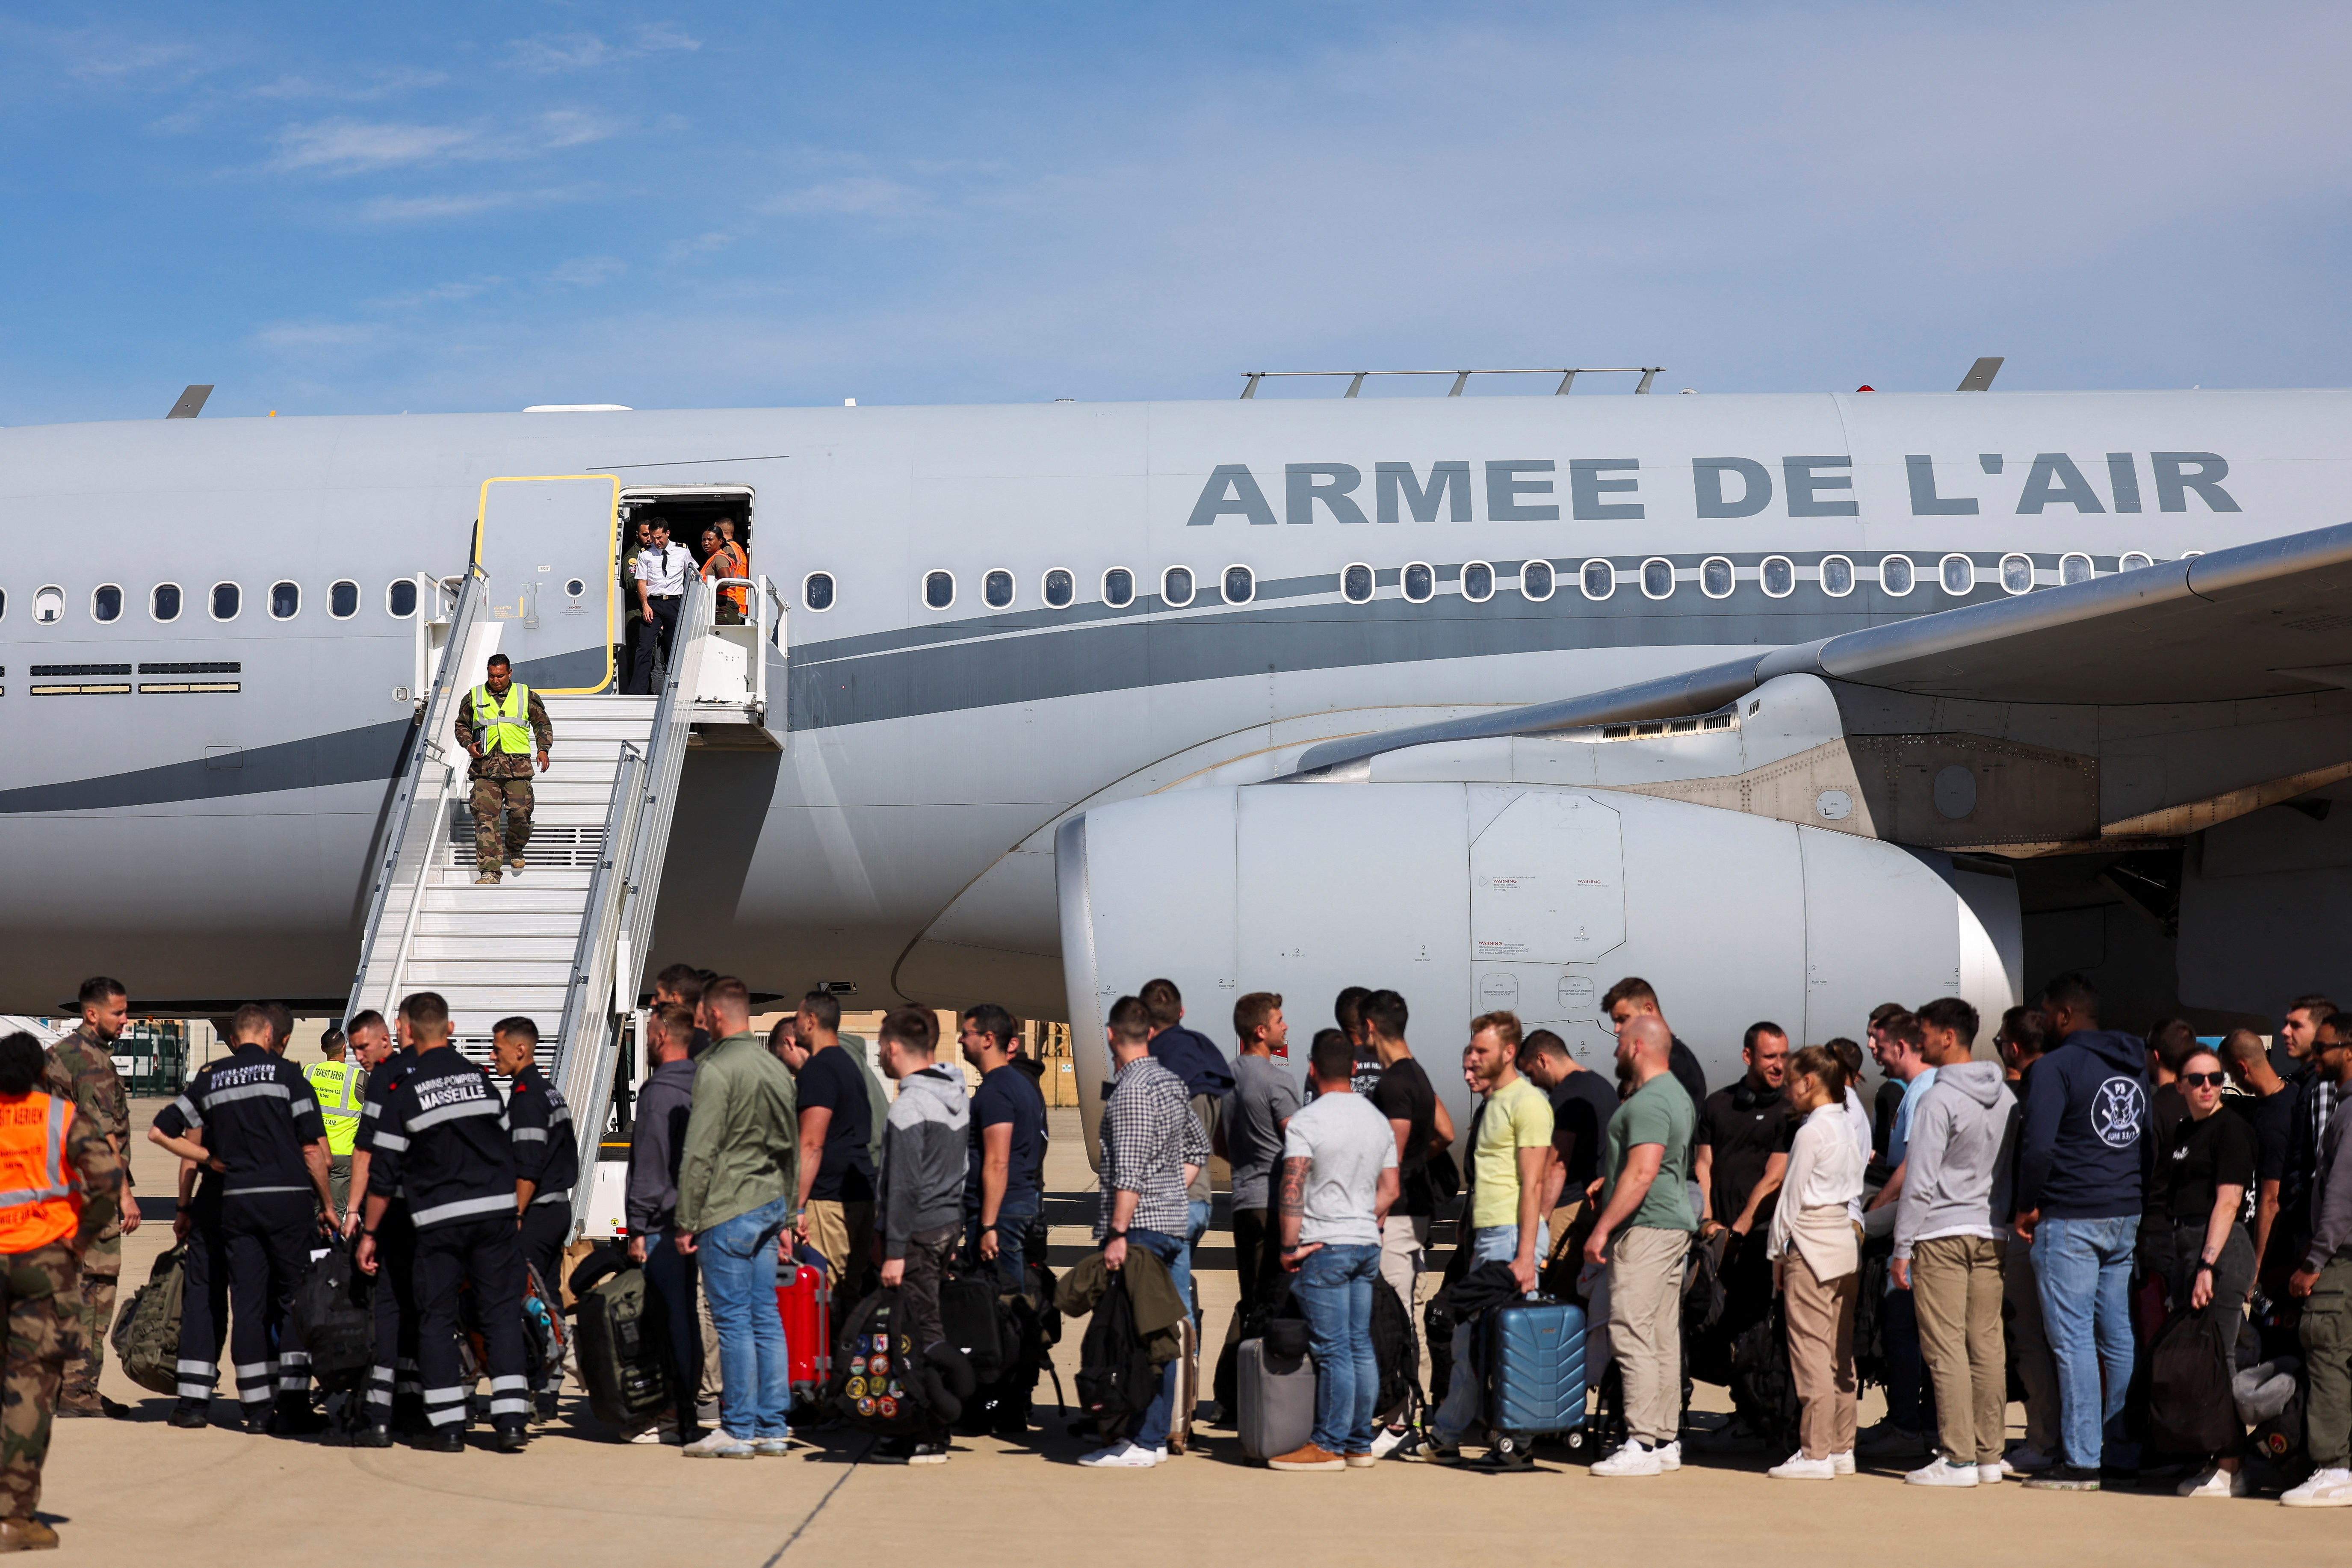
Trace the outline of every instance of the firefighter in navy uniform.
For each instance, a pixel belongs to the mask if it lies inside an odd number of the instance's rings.
[[[530,1018],[514,1016],[494,1025],[494,1062],[497,1072],[510,1078],[512,1085],[507,1106],[514,1153],[517,1215],[523,1257],[550,1292],[560,1292],[562,1258],[572,1228],[570,1199],[578,1177],[578,1157],[571,1110],[535,1060],[539,1029]],[[541,1368],[541,1383],[536,1393],[538,1414],[545,1421],[557,1415],[562,1368]]]
[[[395,1191],[404,1191],[414,1232],[417,1360],[428,1430],[419,1446],[437,1452],[463,1451],[469,1390],[459,1381],[460,1287],[470,1281],[483,1329],[497,1450],[519,1453],[527,1443],[530,1406],[521,1322],[522,1255],[515,1217],[515,1168],[508,1116],[492,1078],[450,1046],[447,1005],[438,994],[420,992],[402,1005],[419,1061],[387,1099],[368,1131],[372,1158],[356,1263],[370,1274],[379,1268],[379,1234]]]
[[[395,1191],[376,1227],[376,1253],[381,1271],[373,1300],[376,1353],[365,1400],[365,1425],[352,1438],[357,1447],[391,1447],[395,1426],[421,1433],[424,1426],[416,1356],[417,1321],[414,1288],[414,1233],[405,1199]],[[369,1012],[351,1021],[350,1037],[367,1069],[359,1133],[355,1137],[347,1205],[341,1222],[343,1234],[356,1242],[371,1178],[371,1134],[386,1100],[419,1063],[404,1001],[395,1018],[396,1046],[393,1044],[381,1016]]]
[[[294,1338],[289,1310],[323,1214],[331,1213],[324,1124],[314,1095],[303,1075],[271,1047],[275,1033],[268,1008],[250,1003],[239,1008],[230,1024],[231,1053],[197,1072],[184,1094],[156,1115],[149,1140],[202,1170],[184,1261],[184,1290],[179,1344],[179,1400],[170,1421],[178,1427],[207,1426],[221,1341],[215,1283],[226,1274],[231,1321],[229,1344],[245,1430],[287,1435],[321,1431],[324,1420],[310,1406],[308,1359]]]

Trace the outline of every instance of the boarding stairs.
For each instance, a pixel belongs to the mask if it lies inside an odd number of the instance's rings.
[[[555,737],[551,769],[535,776],[533,830],[523,874],[478,887],[467,756],[455,742],[454,719],[496,643],[488,582],[478,567],[454,584],[420,578],[420,668],[431,673],[418,702],[421,726],[378,833],[365,931],[346,1017],[373,1008],[391,1017],[403,995],[429,989],[447,999],[456,1047],[488,1066],[494,1022],[520,1014],[540,1028],[539,1061],[572,1108],[582,1173],[572,1212],[589,1235],[612,1235],[623,1173],[598,1159],[625,1040],[640,1019],[640,985],[687,757],[698,749],[782,749],[784,719],[768,712],[768,677],[785,649],[783,605],[765,579],[688,584],[669,664],[652,696],[541,695]],[[757,609],[742,625],[713,625],[717,587],[748,587]]]

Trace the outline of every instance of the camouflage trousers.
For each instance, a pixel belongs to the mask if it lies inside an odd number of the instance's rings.
[[[120,1236],[92,1244],[80,1263],[78,1284],[72,1298],[72,1327],[79,1342],[71,1348],[59,1400],[63,1406],[94,1412],[100,1408],[100,1381],[104,1363],[106,1344],[116,1304],[122,1246]]]
[[[22,1253],[0,1255],[0,1288],[5,1291],[7,1335],[5,1383],[0,1383],[0,1510],[9,1518],[31,1518],[39,1502],[42,1468],[74,1331],[72,1318],[79,1266],[68,1245],[58,1243]]]
[[[504,859],[523,856],[530,840],[535,799],[532,783],[525,778],[476,777],[472,782],[470,803],[474,819],[478,869],[486,872],[497,869]],[[504,850],[502,855],[499,824],[501,808],[506,816]]]

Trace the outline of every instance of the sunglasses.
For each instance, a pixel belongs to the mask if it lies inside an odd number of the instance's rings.
[[[2180,1080],[2185,1086],[2220,1088],[2227,1081],[2227,1073],[2217,1071],[2207,1073],[2188,1073],[2180,1075]]]

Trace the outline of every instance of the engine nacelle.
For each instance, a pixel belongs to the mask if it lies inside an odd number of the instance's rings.
[[[1232,1052],[1231,1004],[1243,993],[1280,992],[1294,1031],[1288,1070],[1304,1079],[1307,1042],[1346,985],[1394,988],[1409,1001],[1414,1050],[1465,1130],[1467,1095],[1458,1066],[1468,1019],[1496,1008],[1560,1034],[1584,1064],[1609,1072],[1614,1037],[1599,1000],[1618,978],[1639,973],[1657,988],[1665,1015],[1718,1086],[1738,1074],[1739,1040],[1753,1021],[1777,1021],[1798,1045],[1863,1035],[1873,1005],[1961,994],[1985,1017],[1980,1048],[2021,986],[2021,931],[2013,877],[1984,864],[1706,805],[1601,789],[1487,783],[1285,783],[1179,789],[1094,809],[1064,824],[1055,843],[1063,958],[1090,1152],[1108,1060],[1102,1018],[1111,1001],[1162,974],[1185,994],[1189,1024]]]

